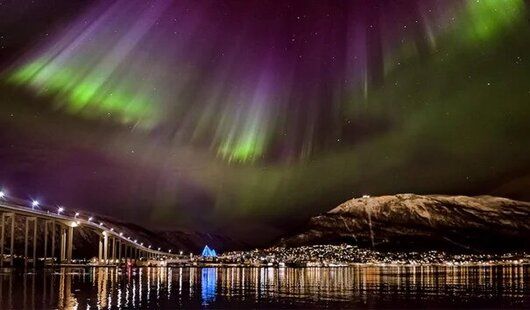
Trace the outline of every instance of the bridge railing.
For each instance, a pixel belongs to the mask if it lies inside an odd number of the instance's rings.
[[[12,265],[14,256],[14,240],[15,216],[22,216],[26,218],[25,225],[24,253],[25,265],[29,262],[28,249],[29,230],[33,231],[33,265],[36,266],[37,230],[38,222],[44,222],[44,260],[48,259],[47,255],[49,234],[52,234],[51,244],[52,264],[55,259],[55,249],[56,233],[58,229],[60,238],[59,247],[59,263],[72,263],[73,238],[74,228],[79,227],[87,227],[97,232],[100,238],[98,256],[98,262],[105,264],[119,262],[129,259],[145,258],[149,259],[165,257],[177,257],[176,253],[167,252],[155,249],[127,236],[102,222],[95,221],[94,217],[83,218],[79,212],[75,212],[74,216],[68,215],[62,207],[54,212],[50,207],[35,205],[30,206],[25,205],[23,200],[12,198],[8,201],[5,197],[1,197],[0,202],[1,221],[0,246],[0,266],[3,266],[5,257],[4,251],[7,232],[5,227],[10,225],[10,247],[9,251]]]

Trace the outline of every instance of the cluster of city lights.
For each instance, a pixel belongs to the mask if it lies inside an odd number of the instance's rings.
[[[144,243],[138,243],[137,239],[132,240],[131,237],[124,236],[123,232],[119,232],[119,236],[123,239],[127,239],[126,240],[142,247],[144,247]],[[79,219],[81,212],[75,212],[74,217],[75,221],[72,222],[72,226],[75,227],[79,226],[81,223]],[[31,200],[30,206],[32,210],[38,209],[41,205],[38,200]],[[57,215],[62,215],[66,210],[64,206],[57,206]],[[0,200],[7,200],[7,195],[5,190],[0,190]],[[94,223],[94,217],[91,216],[87,218],[87,222]],[[114,227],[109,227],[109,231],[105,231],[105,233],[112,232],[116,233]],[[99,222],[100,228],[105,226],[103,222]],[[149,245],[147,249],[151,249],[151,245]],[[159,246],[158,251],[161,251],[161,248]],[[171,249],[169,249],[168,253],[171,253]]]

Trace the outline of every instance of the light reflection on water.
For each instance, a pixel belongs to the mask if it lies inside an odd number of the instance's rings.
[[[530,307],[530,266],[483,266],[461,267],[433,266],[357,266],[336,268],[241,268],[237,267],[217,268],[159,268],[155,267],[125,270],[110,268],[65,268],[60,270],[31,273],[16,272],[0,274],[0,309],[34,308],[39,309],[57,308],[62,309],[107,309],[198,307],[295,307],[337,306],[341,307],[368,306],[399,307],[421,306],[440,307],[469,305],[491,307],[511,306]]]

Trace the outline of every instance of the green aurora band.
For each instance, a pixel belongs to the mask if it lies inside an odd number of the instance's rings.
[[[109,57],[104,51],[94,56],[86,56],[87,60],[83,60],[83,55],[89,55],[94,48],[87,43],[89,49],[80,53],[71,53],[59,60],[55,55],[58,42],[35,58],[25,62],[7,72],[7,83],[24,86],[35,90],[37,95],[52,98],[57,109],[92,119],[109,118],[123,124],[132,124],[146,130],[152,129],[167,121],[165,116],[168,105],[178,106],[178,111],[186,111],[187,99],[175,91],[189,86],[189,80],[178,80],[162,85],[164,95],[156,95],[150,90],[157,87],[159,78],[143,80],[138,76],[145,69],[126,71],[123,63],[141,61],[132,51],[116,56]],[[273,138],[281,133],[277,130],[286,124],[273,125],[277,116],[268,111],[269,103],[259,102],[260,107],[250,102],[255,95],[239,95],[236,106],[216,112],[209,112],[208,108],[193,110],[198,115],[190,118],[210,125],[194,124],[193,136],[200,140],[205,135],[211,135],[212,130],[205,127],[213,127],[215,139],[211,143],[211,148],[216,149],[217,156],[229,162],[246,163],[262,159],[267,153]],[[439,42],[447,38],[457,38],[467,44],[491,41],[522,19],[525,13],[523,0],[471,0],[464,3],[466,9],[448,18],[451,24],[456,19],[454,28],[450,25],[442,32],[437,34]],[[347,104],[353,104],[354,108],[344,110],[354,111],[364,99],[351,95]],[[404,55],[388,53],[386,63],[390,63]],[[90,65],[99,61],[105,65],[107,58],[111,58],[109,68],[98,65],[94,67]],[[103,36],[103,41],[109,40],[108,36],[96,33],[94,37]],[[68,49],[70,41],[62,44],[59,48]],[[273,96],[289,97],[289,93],[280,93]],[[164,65],[163,60],[155,62],[155,67]],[[71,38],[86,32],[66,35]],[[212,91],[207,88],[199,91],[207,93]],[[350,89],[351,94],[356,94],[357,89]],[[117,26],[125,27],[122,20]],[[178,112],[185,116],[190,114],[186,112]],[[282,113],[290,113],[287,107]],[[150,63],[142,64],[149,69]],[[144,30],[144,34],[154,30]],[[161,17],[161,12],[154,19]],[[386,70],[389,75],[393,71]]]

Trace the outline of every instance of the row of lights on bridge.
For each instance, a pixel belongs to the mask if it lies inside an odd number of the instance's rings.
[[[32,200],[31,204],[32,210],[39,207],[40,204],[38,200]],[[119,236],[137,244],[138,244],[137,239],[133,240],[132,241],[130,237],[125,237],[123,236],[123,232],[119,232]],[[66,210],[63,206],[59,206],[57,209],[57,214],[60,215]],[[4,199],[6,196],[6,194],[4,190],[0,191],[0,199]],[[80,216],[80,212],[76,212],[74,216],[75,220],[76,219]],[[94,218],[92,216],[88,217],[88,222],[93,222]],[[104,222],[99,222],[99,226],[104,226]],[[114,228],[110,227],[110,231],[114,232]],[[79,225],[79,221],[75,221],[76,225]],[[140,242],[139,246],[144,246],[144,244]],[[162,251],[160,247],[158,247],[158,251]],[[168,251],[170,254],[172,251],[170,248]],[[152,245],[149,245],[148,248],[151,249]]]

